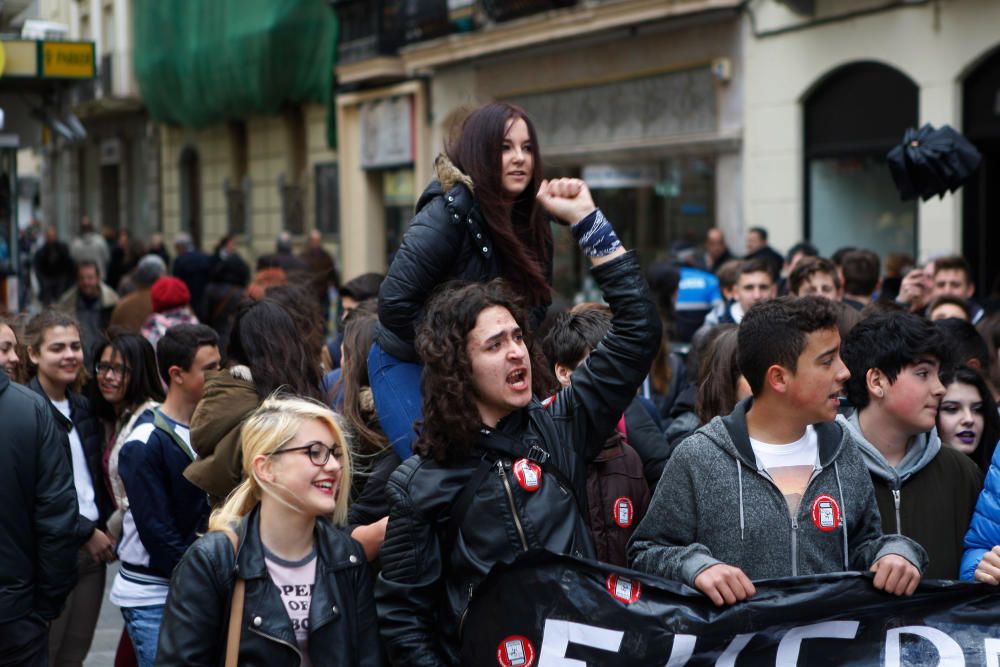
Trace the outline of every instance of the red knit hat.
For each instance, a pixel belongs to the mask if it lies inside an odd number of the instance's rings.
[[[177,278],[169,276],[162,276],[153,285],[150,292],[152,301],[153,311],[157,313],[189,304],[191,297],[189,289],[183,281]]]

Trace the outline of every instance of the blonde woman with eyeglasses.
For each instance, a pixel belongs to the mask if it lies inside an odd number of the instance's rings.
[[[190,548],[173,574],[159,641],[156,665],[220,665],[225,659],[229,612],[237,577],[245,581],[245,600],[240,626],[238,664],[306,666],[384,665],[372,591],[372,580],[362,548],[340,529],[346,521],[351,474],[350,449],[337,415],[321,404],[306,399],[270,397],[246,420],[241,431],[244,480],[210,517],[209,532]],[[238,542],[235,548],[226,532],[234,531]]]

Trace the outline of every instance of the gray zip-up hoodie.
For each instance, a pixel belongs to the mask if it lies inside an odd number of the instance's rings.
[[[820,461],[808,483],[794,520],[790,515],[785,497],[763,468],[759,466],[749,440],[745,418],[753,398],[740,402],[728,417],[717,417],[683,441],[668,461],[646,515],[631,539],[627,553],[633,568],[692,585],[697,575],[710,566],[723,562],[740,568],[752,579],[866,570],[883,555],[898,554],[923,571],[928,556],[918,544],[902,535],[883,535],[870,475],[851,437],[837,422],[816,423]]]
[[[838,414],[836,421],[846,428],[856,443],[864,461],[872,474],[886,481],[891,488],[899,489],[912,476],[927,466],[938,454],[942,445],[935,427],[928,432],[916,435],[911,440],[906,452],[898,467],[893,467],[876,447],[865,438],[861,429],[858,411],[854,410],[845,415]]]

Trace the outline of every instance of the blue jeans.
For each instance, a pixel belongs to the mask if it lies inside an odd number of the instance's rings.
[[[384,351],[376,342],[372,347],[368,359],[369,379],[381,428],[400,459],[405,460],[412,455],[412,446],[417,434],[414,428],[414,422],[422,419],[422,400],[420,382],[422,368],[420,364],[403,361]]]
[[[166,605],[151,605],[140,607],[122,607],[121,611],[140,667],[155,667],[155,662],[159,630]]]

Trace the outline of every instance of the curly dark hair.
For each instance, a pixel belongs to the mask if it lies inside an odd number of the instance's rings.
[[[478,441],[482,421],[474,396],[471,362],[467,352],[467,336],[475,326],[480,312],[496,305],[508,310],[523,331],[527,331],[525,311],[508,292],[502,278],[486,283],[447,283],[428,301],[424,318],[417,331],[415,347],[424,365],[422,376],[423,414],[422,428],[413,448],[417,453],[443,463],[455,462],[469,455]]]

